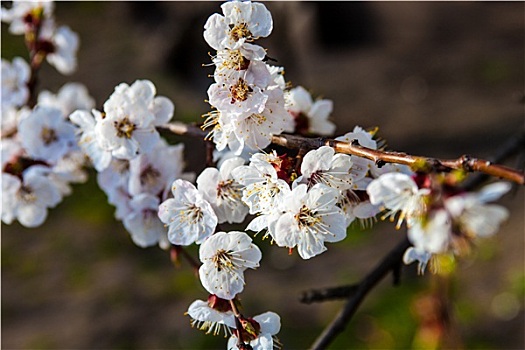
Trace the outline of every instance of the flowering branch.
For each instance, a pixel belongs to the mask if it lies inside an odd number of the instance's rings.
[[[272,144],[294,149],[316,149],[322,146],[330,146],[337,152],[353,155],[372,160],[379,165],[389,163],[393,163],[402,164],[410,166],[413,170],[427,172],[435,171],[440,172],[448,172],[454,169],[470,172],[477,171],[489,175],[512,181],[521,185],[525,184],[525,176],[523,171],[516,170],[499,164],[493,164],[489,161],[464,155],[456,159],[440,159],[428,157],[410,155],[406,153],[376,150],[361,146],[355,141],[350,143],[322,137],[316,138],[310,138],[293,135],[282,134],[272,136]],[[176,122],[175,122],[160,127],[178,135],[186,135],[196,137],[204,137],[208,134],[197,126]],[[519,142],[523,145],[525,137],[521,137]]]

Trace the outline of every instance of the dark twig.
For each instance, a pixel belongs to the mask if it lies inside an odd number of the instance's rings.
[[[385,163],[394,163],[403,164],[409,166],[414,170],[428,172],[434,171],[439,172],[447,172],[455,169],[470,172],[477,171],[489,175],[505,179],[523,185],[525,182],[525,176],[523,171],[516,170],[502,165],[494,164],[486,160],[474,158],[464,155],[456,159],[451,159],[447,160],[420,156],[409,155],[405,153],[397,152],[390,152],[371,149],[361,146],[355,142],[350,143],[324,138],[308,138],[299,136],[282,134],[271,137],[273,144],[293,149],[316,149],[322,146],[331,146],[336,152],[354,155],[372,160],[378,164]],[[197,126],[180,123],[171,123],[160,127],[176,134],[200,137],[204,138],[208,134]]]
[[[350,285],[334,287],[322,289],[314,289],[307,291],[303,292],[300,298],[300,302],[304,303],[309,304],[316,302],[322,302],[326,301],[342,299],[346,299],[350,297],[357,291],[359,285],[355,284],[354,285]]]
[[[353,315],[370,290],[389,273],[396,269],[403,256],[404,253],[411,245],[407,238],[402,241],[391,251],[385,257],[371,272],[364,277],[358,285],[356,290],[347,302],[344,307],[335,318],[324,330],[312,345],[311,349],[325,349],[335,339],[338,334],[342,332]]]

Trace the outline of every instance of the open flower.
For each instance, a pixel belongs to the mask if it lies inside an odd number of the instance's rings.
[[[231,328],[235,328],[235,317],[231,309],[230,302],[220,298],[215,295],[210,295],[207,301],[195,300],[189,307],[187,313],[192,319],[191,324],[192,326],[204,331],[208,334],[216,335],[223,331],[226,336],[231,334]]]
[[[49,162],[56,162],[76,146],[75,135],[75,129],[73,125],[66,121],[60,110],[51,107],[37,106],[32,113],[20,121],[18,130],[20,139],[23,146],[31,157]]]
[[[10,107],[21,107],[27,102],[29,95],[29,90],[27,85],[30,75],[30,68],[26,61],[19,57],[15,57],[11,63],[8,61],[2,58],[1,63],[1,93],[2,115]]]
[[[153,100],[154,90],[149,83],[135,83],[130,87],[126,84],[121,84],[115,88],[114,92],[104,104],[105,117],[96,124],[95,130],[103,147],[111,152],[114,157],[121,159],[131,159],[142,153],[150,152],[161,138],[155,128],[156,116],[154,112],[149,108]]]
[[[237,231],[230,232],[219,232],[213,235],[204,241],[200,247],[199,254],[200,259],[203,264],[199,270],[199,274],[201,282],[204,287],[209,293],[214,294],[223,299],[230,300],[243,290],[244,286],[244,271],[249,268],[254,269],[258,267],[262,256],[261,252],[246,233]]]
[[[382,218],[390,217],[393,222],[394,216],[399,210],[401,212],[398,219],[396,227],[399,228],[404,220],[407,219],[407,225],[411,226],[414,222],[418,220],[426,213],[427,207],[425,199],[430,193],[430,189],[426,188],[419,189],[415,181],[408,175],[396,172],[394,173],[387,173],[374,180],[368,185],[367,190],[372,205],[381,205],[387,210],[387,214]]]
[[[158,215],[162,222],[168,226],[168,239],[173,244],[186,246],[195,243],[200,244],[214,232],[217,224],[217,217],[208,201],[205,200],[200,192],[190,182],[179,179],[173,182],[172,188],[173,198],[168,199],[161,204],[159,208]]]
[[[241,201],[242,193],[242,185],[237,182],[231,175],[232,170],[244,164],[244,160],[238,157],[228,159],[221,165],[220,169],[212,168],[206,168],[199,176],[196,181],[199,190],[212,206],[218,218],[219,223],[227,222],[232,223],[237,223],[242,222],[248,213],[249,208]]]
[[[341,209],[335,205],[340,193],[335,189],[322,184],[316,184],[309,191],[306,184],[301,184],[296,187],[284,198],[282,208],[287,211],[279,217],[275,227],[274,241],[281,247],[297,248],[299,255],[305,260],[320,254],[326,250],[324,242],[337,242],[343,240],[346,236],[346,219]]]
[[[336,128],[335,124],[327,119],[332,112],[333,108],[333,103],[331,100],[321,99],[314,102],[309,92],[301,86],[299,86],[290,90],[287,96],[288,97],[287,110],[294,116],[296,125],[296,130],[298,133],[306,135],[313,134],[328,136],[332,135]]]
[[[210,16],[205,25],[204,38],[209,45],[216,50],[229,49],[233,50],[243,48],[244,45],[249,47],[249,43],[260,37],[265,37],[269,35],[273,28],[273,21],[270,13],[262,3],[253,3],[249,1],[242,2],[238,1],[231,1],[221,5],[224,16],[217,14]]]
[[[349,155],[338,153],[336,154],[333,148],[328,146],[323,146],[317,149],[309,151],[304,157],[301,166],[301,170],[302,176],[297,179],[297,183],[305,183],[310,187],[317,183],[321,183],[334,188],[340,191],[351,189],[357,189],[356,185],[358,181],[364,178],[368,170],[366,167],[362,167],[359,163],[354,164]]]
[[[498,199],[510,190],[510,184],[502,182],[497,182],[486,186],[476,193],[468,193],[455,196],[448,198],[445,202],[445,206],[454,219],[455,222],[463,234],[470,238],[479,237],[487,237],[495,234],[502,222],[508,218],[509,214],[508,210],[502,206],[486,203]]]
[[[238,348],[237,344],[238,340],[237,332],[241,331],[243,342],[248,343],[253,350],[272,350],[276,348],[280,348],[280,343],[276,336],[276,335],[280,330],[281,324],[279,315],[273,312],[269,311],[248,319],[243,319],[241,322],[243,329],[234,331],[228,341],[227,348],[229,350],[237,350]]]
[[[2,173],[2,221],[7,224],[11,224],[16,218],[24,227],[36,227],[41,225],[45,220],[47,216],[47,209],[56,206],[62,198],[59,190],[47,175],[49,171],[47,167],[37,166],[33,166],[24,171],[22,180],[18,177],[6,173]]]
[[[159,203],[158,197],[146,193],[142,193],[132,198],[130,204],[131,212],[123,218],[123,222],[126,229],[130,234],[133,241],[138,247],[148,247],[159,243],[166,239],[166,228],[160,220],[157,214]]]

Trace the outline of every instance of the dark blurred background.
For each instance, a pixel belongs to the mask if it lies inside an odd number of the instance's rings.
[[[277,64],[285,67],[286,79],[334,102],[333,119],[342,135],[356,126],[380,126],[380,134],[392,149],[423,155],[454,158],[466,153],[483,158],[492,156],[499,146],[524,128],[524,2],[271,2],[266,4],[275,19],[273,35],[260,41]],[[192,330],[184,313],[192,300],[207,296],[185,261],[177,270],[170,262],[168,254],[157,248],[141,249],[133,245],[122,225],[113,219],[113,212],[91,174],[89,182],[75,187],[75,192],[51,212],[44,226],[36,229],[2,225],[2,347],[34,349],[111,348],[141,349],[150,348],[225,348],[225,340]],[[79,70],[69,79],[45,65],[39,87],[56,92],[66,81],[83,82],[101,107],[117,84],[146,78],[154,82],[160,94],[170,97],[176,105],[175,119],[190,122],[201,122],[200,115],[208,111],[206,91],[214,68],[201,66],[210,63],[210,49],[202,39],[203,25],[210,14],[221,11],[219,2],[58,2],[56,8],[56,19],[80,34]],[[283,326],[280,337],[287,349],[308,347],[343,304],[334,301],[320,305],[303,305],[297,300],[302,290],[357,282],[405,233],[381,222],[372,231],[352,231],[343,243],[330,246],[327,252],[307,262],[254,238],[263,251],[262,268],[246,273],[247,285],[242,295],[247,315],[271,310],[281,314]],[[443,343],[455,347],[487,349],[524,349],[524,298],[525,294],[523,196],[521,187],[500,201],[512,214],[497,236],[479,244],[471,256],[459,262],[456,275],[449,277],[452,305],[451,329]],[[373,291],[333,348],[403,349],[423,346],[416,341],[425,322],[420,314],[434,280],[430,273],[417,278],[414,266],[408,266],[400,287],[392,287],[388,278]],[[204,167],[205,152],[200,141],[175,138],[186,143],[188,169],[198,172]],[[12,37],[2,24],[2,57],[25,56],[22,37]],[[509,166],[522,166],[514,160]]]

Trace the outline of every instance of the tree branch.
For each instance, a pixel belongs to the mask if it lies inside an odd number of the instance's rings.
[[[410,155],[405,153],[376,150],[365,147],[359,145],[356,140],[350,143],[327,138],[309,138],[293,135],[283,134],[272,136],[272,142],[273,144],[293,149],[316,149],[322,146],[330,146],[337,152],[362,157],[373,161],[380,166],[381,164],[392,163],[403,164],[411,167],[415,171],[420,171],[429,172],[433,171],[440,172],[448,172],[455,169],[470,172],[476,171],[489,175],[512,181],[521,185],[525,184],[525,177],[524,172],[501,165],[493,164],[487,160],[479,159],[464,155],[456,159],[440,159],[428,157]],[[177,122],[174,122],[163,126],[159,128],[180,135],[185,135],[202,138],[206,137],[207,133],[196,126]],[[519,143],[523,147],[525,137],[521,137]]]
[[[368,293],[381,280],[389,273],[397,268],[402,258],[404,253],[411,245],[407,238],[402,241],[391,251],[385,257],[381,262],[360,281],[354,293],[348,300],[344,307],[329,325],[323,331],[313,344],[311,348],[313,350],[325,349],[336,337],[340,333],[345,329],[346,325],[355,313],[357,309]]]
[[[309,304],[316,302],[322,302],[326,301],[342,299],[346,299],[352,296],[357,290],[359,286],[357,283],[352,285],[347,285],[343,286],[333,287],[322,289],[314,289],[307,291],[303,292],[300,298],[300,302],[304,303]]]

